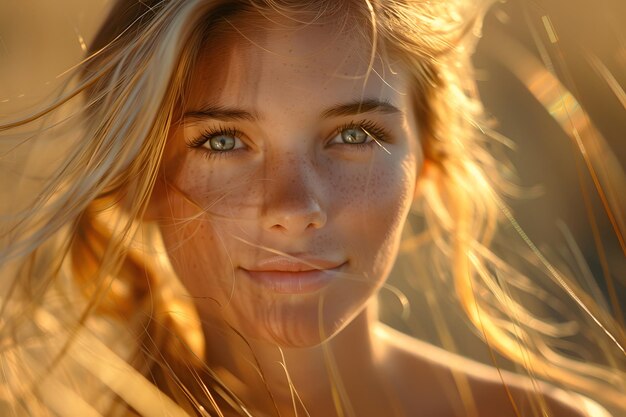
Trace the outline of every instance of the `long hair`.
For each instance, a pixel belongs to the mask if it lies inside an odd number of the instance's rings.
[[[29,192],[11,194],[14,204],[2,219],[0,339],[3,345],[3,396],[17,414],[64,415],[82,409],[83,415],[114,414],[130,410],[146,415],[216,412],[224,403],[246,416],[246,408],[203,363],[203,339],[193,307],[176,295],[183,291],[162,252],[158,229],[142,220],[159,172],[169,127],[176,121],[196,57],[209,35],[223,28],[228,19],[266,11],[291,16],[298,12],[311,21],[321,14],[357,15],[372,43],[372,57],[378,49],[402,61],[410,71],[412,93],[426,160],[414,212],[426,221],[424,242],[413,256],[427,257],[433,281],[452,286],[463,310],[493,353],[497,352],[519,364],[533,378],[543,378],[561,386],[586,393],[613,406],[623,408],[625,334],[570,276],[550,263],[529,243],[530,273],[512,267],[492,247],[500,223],[517,226],[501,196],[508,186],[500,177],[502,167],[490,152],[498,142],[485,122],[472,78],[470,58],[476,31],[487,5],[477,0],[439,1],[361,1],[215,0],[159,1],[120,0],[115,4],[71,82],[54,102],[23,118],[0,125],[0,130],[30,150],[22,185]],[[560,341],[575,329],[596,341],[605,363],[589,364],[568,354]],[[525,295],[534,293],[546,294],[542,301],[565,303],[562,322],[548,321],[525,308]],[[538,410],[546,409],[539,392],[534,398]]]

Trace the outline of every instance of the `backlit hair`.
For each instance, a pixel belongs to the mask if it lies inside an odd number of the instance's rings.
[[[411,256],[428,261],[433,282],[444,280],[454,291],[465,313],[492,350],[522,365],[528,374],[587,394],[616,407],[624,407],[624,333],[574,280],[550,264],[530,245],[534,278],[504,261],[490,247],[500,222],[516,225],[500,195],[508,185],[500,179],[502,167],[490,152],[496,142],[482,116],[469,59],[486,4],[478,0],[310,0],[212,0],[158,1],[119,0],[92,43],[86,60],[77,67],[72,82],[53,103],[15,122],[1,122],[0,131],[24,141],[21,146],[29,149],[20,191],[3,193],[14,202],[9,213],[2,217],[3,246],[0,255],[2,278],[0,339],[3,345],[2,406],[39,416],[94,411],[112,415],[129,407],[143,415],[159,415],[166,409],[174,415],[215,408],[219,396],[245,416],[245,406],[202,364],[203,336],[189,301],[176,297],[182,290],[161,249],[158,228],[142,220],[156,181],[170,125],[176,122],[194,63],[205,42],[219,42],[218,31],[228,31],[233,21],[277,12],[303,24],[328,16],[356,16],[372,45],[372,58],[377,52],[401,61],[409,71],[418,124],[426,159],[414,212],[425,221],[424,243]],[[573,328],[596,342],[606,362],[593,365],[567,354],[560,339],[573,334]],[[552,323],[526,308],[520,294],[534,293],[566,304],[573,315]],[[537,410],[545,407],[539,394],[535,398]]]

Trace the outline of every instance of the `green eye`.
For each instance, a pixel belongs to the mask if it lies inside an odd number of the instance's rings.
[[[210,150],[215,151],[226,151],[233,150],[236,145],[236,138],[230,135],[225,135],[221,134],[223,135],[219,135],[211,137],[205,146],[209,148]]]
[[[353,144],[360,144],[364,143],[368,141],[369,135],[361,128],[348,128],[341,131],[341,138],[344,143]]]
[[[243,135],[239,130],[232,128],[218,127],[203,131],[201,135],[189,141],[187,144],[190,148],[194,148],[202,151],[203,155],[208,158],[219,157],[224,157],[231,156],[240,150],[244,150],[246,146],[241,138]]]

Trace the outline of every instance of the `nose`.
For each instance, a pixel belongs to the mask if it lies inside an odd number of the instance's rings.
[[[297,235],[307,231],[322,228],[326,224],[327,215],[320,197],[323,191],[322,182],[311,163],[301,159],[291,158],[287,155],[280,161],[273,161],[266,165],[266,172],[264,184],[264,197],[262,211],[262,225],[265,230],[278,232],[289,235]]]

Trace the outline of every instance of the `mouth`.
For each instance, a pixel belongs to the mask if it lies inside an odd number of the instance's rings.
[[[328,285],[346,266],[349,262],[335,262],[327,260],[318,259],[294,260],[283,258],[273,258],[260,262],[255,266],[248,269],[242,267],[238,268],[252,281],[257,285],[276,293],[287,294],[297,294],[312,293],[320,290]]]

